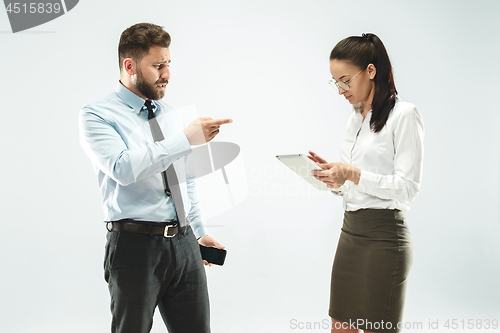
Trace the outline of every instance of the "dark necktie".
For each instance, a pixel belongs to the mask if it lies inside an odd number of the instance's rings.
[[[179,224],[179,232],[184,235],[187,224],[180,187],[174,167],[172,163],[167,169],[161,173],[166,196],[172,196]],[[151,100],[146,100],[145,105],[148,110],[148,118],[153,138],[155,142],[164,140],[164,137],[158,122],[153,111]]]

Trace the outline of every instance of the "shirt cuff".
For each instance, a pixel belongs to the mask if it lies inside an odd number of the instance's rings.
[[[371,194],[374,188],[376,187],[378,175],[364,170],[362,170],[358,184],[358,190],[365,193],[370,194]]]
[[[174,160],[186,155],[192,151],[191,147],[188,140],[183,131],[179,132],[157,143],[162,146],[169,154]]]
[[[208,235],[208,232],[204,223],[205,222],[195,222],[190,224],[196,238],[197,239],[205,235]]]

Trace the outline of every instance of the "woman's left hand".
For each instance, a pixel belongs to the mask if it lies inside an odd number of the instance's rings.
[[[330,188],[338,188],[344,184],[346,180],[350,180],[357,184],[359,182],[360,170],[350,165],[345,164],[338,162],[334,163],[328,163],[324,164],[316,163],[324,170],[313,170],[312,175],[317,179],[325,183]]]

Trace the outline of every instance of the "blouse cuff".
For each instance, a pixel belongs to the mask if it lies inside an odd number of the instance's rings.
[[[333,189],[330,191],[334,194],[338,196],[343,196],[344,193],[347,189],[346,185],[341,185],[339,188]]]
[[[358,190],[365,193],[370,194],[371,194],[373,190],[376,187],[378,175],[364,170],[362,170],[358,184]]]

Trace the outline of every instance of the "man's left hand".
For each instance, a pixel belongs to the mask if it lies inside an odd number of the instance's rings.
[[[208,247],[215,247],[219,249],[224,249],[225,247],[219,243],[213,238],[208,235],[204,235],[198,239],[198,243],[201,245]],[[212,263],[208,263],[206,260],[202,260],[204,264],[209,266],[210,267],[214,265]]]

